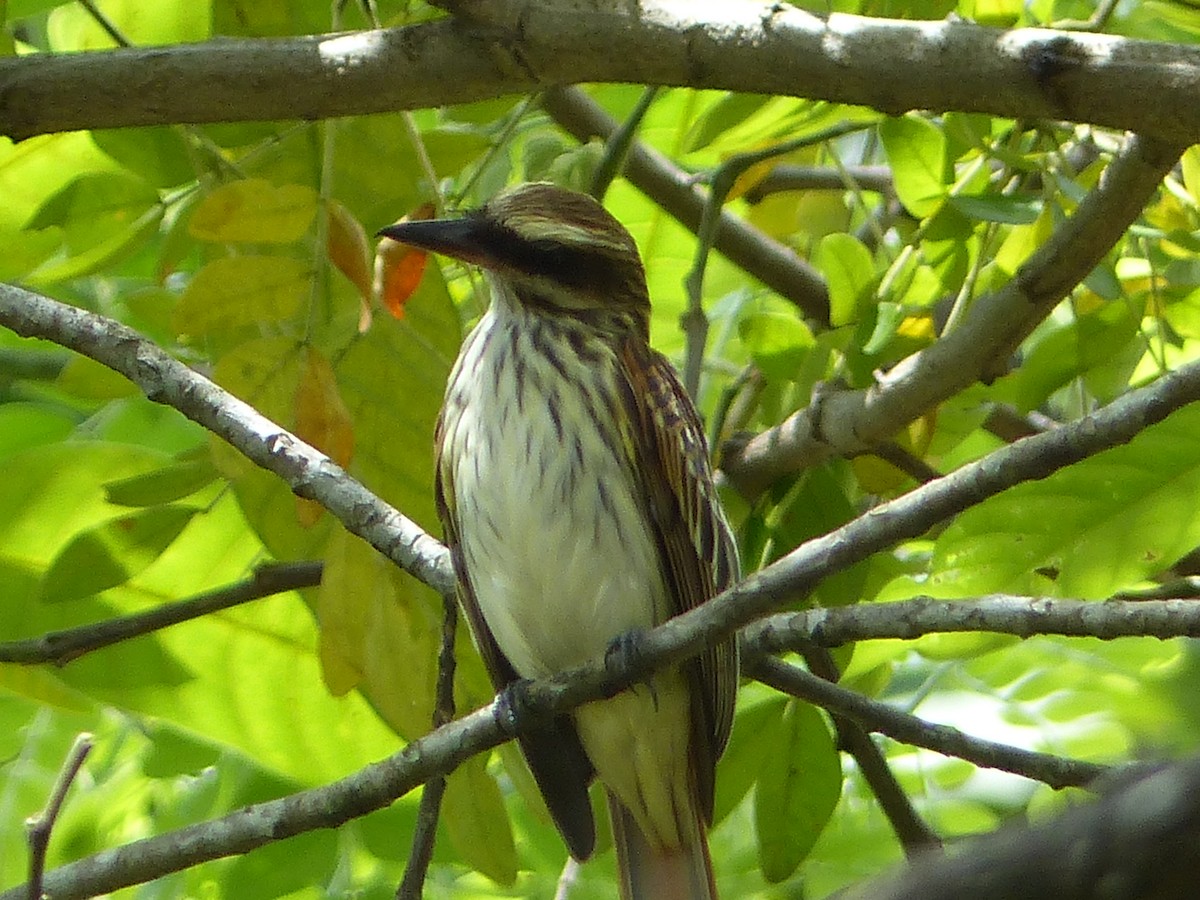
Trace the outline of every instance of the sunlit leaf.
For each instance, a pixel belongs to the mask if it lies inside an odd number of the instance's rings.
[[[931,122],[917,114],[884,120],[879,127],[880,136],[892,167],[894,185],[901,202],[915,216],[923,218],[934,213],[945,197],[949,180],[949,162],[945,135]]]
[[[870,253],[860,241],[848,234],[836,233],[822,238],[813,256],[813,263],[826,278],[830,299],[830,323],[836,327],[857,321],[859,314],[859,305],[868,287],[875,279],[875,269]]]
[[[927,592],[943,596],[967,596],[998,592],[1100,599],[1165,570],[1200,541],[1200,410],[1190,405],[1141,433],[1133,441],[1066,468],[1038,482],[1019,485],[961,514],[937,541]]]
[[[124,258],[155,235],[165,210],[155,190],[141,179],[122,173],[103,172],[86,175],[69,184],[40,208],[31,223],[32,228],[61,227],[63,239],[63,254],[48,260],[27,277],[30,284],[46,285],[83,275]]]
[[[809,351],[815,344],[814,336],[797,311],[781,307],[775,308],[764,308],[746,313],[739,319],[738,328],[739,335],[758,365],[768,377],[781,380],[795,377]]]
[[[962,195],[950,198],[949,203],[963,213],[971,218],[1005,224],[1030,224],[1036,221],[1043,205],[1039,200],[1033,200],[996,194],[970,196]]]
[[[695,123],[688,139],[688,151],[695,151],[704,148],[724,132],[739,124],[758,111],[772,98],[768,95],[735,93],[729,92],[709,107]]]
[[[181,461],[146,473],[117,480],[104,484],[105,495],[108,502],[125,506],[142,507],[175,502],[193,494],[215,481],[217,473],[210,459],[205,457]]]

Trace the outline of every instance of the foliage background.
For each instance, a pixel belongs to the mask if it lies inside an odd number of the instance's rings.
[[[51,865],[347,775],[430,728],[441,598],[200,428],[89,359],[0,330],[0,639],[8,641],[135,612],[240,581],[268,561],[323,560],[322,586],[263,598],[53,667],[0,663],[0,889],[22,883],[27,865],[21,821],[42,806],[75,733],[94,731],[97,745],[53,834]],[[481,309],[477,276],[432,263],[399,318],[379,309],[362,330],[366,235],[428,201],[470,208],[513,181],[550,179],[586,190],[607,151],[598,141],[578,146],[528,97],[503,97],[460,106],[314,123],[270,122],[60,133],[0,144],[0,277],[129,324],[321,450],[433,533],[431,433],[444,381],[462,335]],[[717,440],[774,427],[811,402],[821,382],[859,388],[952,328],[977,299],[1002,286],[1099,181],[1120,136],[1084,126],[956,113],[896,116],[817,100],[672,88],[654,94],[635,137],[702,180],[730,172],[729,161],[789,142],[728,184],[727,208],[811,261],[829,289],[829,321],[816,321],[714,252],[625,180],[615,180],[604,201],[639,241],[654,301],[653,341],[682,365],[687,361],[685,276],[703,259],[702,301],[710,323],[698,399]],[[1034,329],[1004,374],[925,409],[887,455],[833,459],[780,480],[756,498],[727,493],[749,571],[914,485],[914,475],[949,471],[1006,443],[995,410],[1034,429],[1077,418],[1198,355],[1200,158],[1193,147],[1099,267]],[[987,500],[937,531],[826,580],[806,602],[830,606],[928,595],[953,599],[997,593],[1100,599],[1190,574],[1187,556],[1200,543],[1198,413],[1185,409],[1124,447]],[[1200,732],[1196,647],[1183,640],[1100,640],[967,634],[862,643],[836,653],[845,685],[916,714],[1018,745],[1103,764],[1195,752]],[[807,704],[747,682],[720,778],[713,856],[727,896],[824,896],[903,859],[902,848],[855,764],[838,751],[827,716]],[[450,778],[428,897],[551,896],[566,855],[509,749],[464,766]],[[139,897],[392,896],[408,855],[418,800],[411,796],[335,831],[313,832],[124,891]],[[370,27],[356,6],[335,24],[324,2],[10,2],[1,7],[7,54],[89,52],[114,46],[102,18],[133,44],[176,44]],[[884,739],[887,761],[920,815],[945,841],[1051,815],[1076,795]],[[838,11],[916,19],[956,15],[1002,28],[1088,19],[1085,2],[838,3]],[[1135,38],[1197,43],[1200,13],[1186,5],[1146,0],[1109,9],[1105,30]],[[765,178],[779,165],[825,168],[837,186],[764,192]],[[472,709],[492,696],[462,634],[457,702]],[[634,114],[644,87],[605,85],[586,92],[619,122]],[[571,897],[612,896],[609,853],[585,867]],[[380,2],[383,25],[411,24],[442,15],[422,3]]]

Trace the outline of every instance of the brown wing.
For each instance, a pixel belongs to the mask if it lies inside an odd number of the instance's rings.
[[[594,770],[581,744],[572,720],[567,716],[560,716],[548,724],[522,734],[518,740],[530,769],[542,793],[548,809],[572,856],[579,860],[587,859],[595,848],[595,822],[588,795],[588,787],[594,775]],[[449,467],[442,460],[442,422],[439,416],[436,433],[437,450],[435,488],[437,507],[457,578],[458,600],[468,620],[474,640],[495,688],[499,692],[520,678],[490,632],[474,594],[458,540],[459,530],[453,502],[454,494]]]
[[[631,337],[623,347],[621,360],[627,385],[623,398],[633,429],[631,445],[636,471],[642,474],[642,488],[648,500],[650,523],[657,539],[675,615],[697,607],[736,582],[739,576],[738,551],[715,490],[702,424],[671,364],[639,339]],[[732,724],[738,677],[737,641],[731,638],[707,649],[690,668],[693,705],[693,752],[702,811],[711,822],[716,761],[725,746]]]

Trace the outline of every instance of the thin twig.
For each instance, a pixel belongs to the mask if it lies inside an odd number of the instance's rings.
[[[894,194],[891,170],[888,166],[863,165],[842,167],[791,165],[782,164],[773,167],[769,173],[746,192],[745,197],[749,203],[758,203],[773,193],[789,191],[827,190],[846,191],[848,178],[859,190],[884,194],[890,196]]]
[[[703,283],[710,253],[716,243],[724,205],[738,178],[755,165],[809,146],[813,146],[868,127],[865,123],[849,122],[839,124],[756,151],[736,154],[725,161],[714,171],[710,180],[710,191],[703,207],[699,225],[696,231],[697,243],[692,267],[685,277],[684,284],[688,302],[681,320],[685,338],[685,354],[683,372],[684,386],[690,396],[698,398],[709,321],[703,307]]]
[[[77,736],[62,766],[45,809],[26,820],[27,838],[30,850],[29,878],[26,886],[28,900],[42,900],[45,857],[52,830],[65,801],[66,795],[93,746],[91,734],[84,732]]]
[[[1098,777],[1112,771],[1111,767],[1026,750],[970,736],[953,727],[928,722],[840,687],[801,669],[765,655],[748,661],[744,673],[779,690],[851,719],[871,731],[886,735],[898,741],[969,761],[979,766],[1005,771],[1044,783],[1054,788],[1086,787]]]
[[[90,652],[219,611],[279,593],[319,585],[322,573],[322,564],[318,562],[266,563],[256,568],[252,577],[242,582],[217,589],[186,600],[161,605],[148,611],[48,633],[32,638],[0,643],[0,663],[38,664],[47,663],[62,666]]]
[[[912,858],[930,849],[942,846],[940,838],[920,816],[893,773],[882,751],[871,738],[864,723],[833,710],[829,711],[839,738],[839,746],[853,757],[907,855]],[[827,649],[811,645],[804,649],[803,655],[813,676],[835,686],[842,674]]]
[[[894,441],[886,441],[877,445],[869,455],[873,455],[886,462],[912,478],[919,483],[927,483],[941,477],[943,473],[934,468],[919,456],[902,447]]]
[[[420,801],[410,857],[396,895],[397,900],[420,900],[435,845],[438,819],[447,781],[446,774],[439,774],[425,783]],[[457,622],[456,598],[443,597],[444,611],[442,637],[438,660],[438,671],[433,718],[434,730],[453,721],[455,711],[453,689],[456,660],[454,651]]]

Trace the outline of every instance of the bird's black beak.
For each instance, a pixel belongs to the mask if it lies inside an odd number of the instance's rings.
[[[454,219],[435,219],[400,222],[381,229],[377,234],[416,248],[440,254],[471,263],[486,265],[493,255],[487,230],[479,220],[470,216]]]

